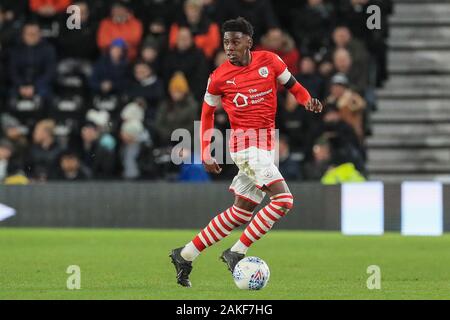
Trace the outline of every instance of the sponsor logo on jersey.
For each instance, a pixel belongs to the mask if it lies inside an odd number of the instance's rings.
[[[246,95],[239,93],[237,93],[234,98],[233,101],[237,108],[238,107],[244,107],[248,105],[248,97]]]
[[[236,86],[235,79],[234,77],[233,79],[229,80],[226,81],[227,84],[234,84],[232,85]]]

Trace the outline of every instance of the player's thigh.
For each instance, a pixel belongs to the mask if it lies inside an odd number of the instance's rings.
[[[233,180],[231,184],[229,189],[234,193],[235,197],[235,205],[245,210],[252,211],[263,199],[265,195],[261,190],[257,188],[253,182],[244,172],[240,170]]]
[[[264,185],[264,186],[262,189],[262,191],[269,195],[269,197],[271,197],[278,194],[285,193],[291,193],[287,184],[284,180],[282,180],[277,182],[276,182],[268,186]]]
[[[251,212],[255,210],[258,205],[258,204],[252,201],[250,201],[238,195],[235,195],[235,198],[234,205],[237,207]]]
[[[270,196],[280,193],[290,193],[289,189],[281,173],[278,168],[273,161],[273,154],[271,151],[261,150],[257,150],[257,156],[251,165],[252,168],[255,173],[254,179],[257,187],[262,191]]]

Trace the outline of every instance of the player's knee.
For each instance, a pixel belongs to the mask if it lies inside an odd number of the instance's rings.
[[[239,220],[238,221],[243,224],[249,222],[252,218],[254,207],[253,209],[251,208],[245,207],[245,208],[237,206],[238,205],[233,205],[234,213],[238,216]]]
[[[273,204],[277,206],[278,208],[286,214],[293,208],[293,195],[290,193],[281,193],[283,194],[278,194],[272,197],[271,199]]]
[[[245,216],[247,217],[243,218],[246,222],[250,222],[252,219],[252,215],[248,215],[250,216]]]
[[[244,220],[245,222],[249,222],[252,218],[253,212],[256,208],[259,205],[255,202],[252,202],[247,199],[245,199],[240,196],[236,196],[235,202],[234,202],[233,206],[240,214],[240,218]]]
[[[293,198],[292,194],[290,194],[290,198],[288,198],[282,199],[285,201],[281,202],[285,205],[283,207],[286,211],[286,213],[290,211],[293,207]]]

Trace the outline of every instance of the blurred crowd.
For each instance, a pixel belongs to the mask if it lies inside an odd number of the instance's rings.
[[[326,111],[319,116],[306,113],[283,88],[279,88],[277,126],[280,130],[279,155],[280,170],[288,180],[321,180],[325,183],[365,179],[365,137],[370,134],[370,113],[377,109],[374,91],[387,79],[386,55],[389,30],[387,19],[392,10],[391,1],[382,0],[167,0],[113,1],[91,0],[0,0],[0,181],[11,184],[53,180],[122,179],[162,179],[172,181],[207,181],[213,179],[230,179],[236,172],[236,166],[226,164],[223,174],[212,177],[205,173],[201,165],[174,165],[170,160],[172,149],[171,132],[181,127],[193,132],[195,120],[199,120],[208,74],[227,59],[221,48],[220,24],[226,20],[243,16],[255,27],[254,50],[269,50],[278,54],[286,63],[293,74],[313,95],[323,101]],[[366,24],[369,15],[366,10],[369,5],[377,5],[381,10],[381,30],[370,30]],[[227,117],[222,109],[216,111],[216,127],[222,130],[229,128]],[[75,4],[80,12],[80,28],[72,28],[77,21],[65,9]],[[197,157],[184,150],[184,157]]]

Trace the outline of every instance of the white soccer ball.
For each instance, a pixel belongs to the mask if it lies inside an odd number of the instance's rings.
[[[250,290],[259,290],[264,288],[267,284],[269,280],[270,276],[270,271],[268,265],[261,259],[257,257],[246,257],[239,261],[235,268],[233,272],[233,278],[236,284],[239,289]]]

